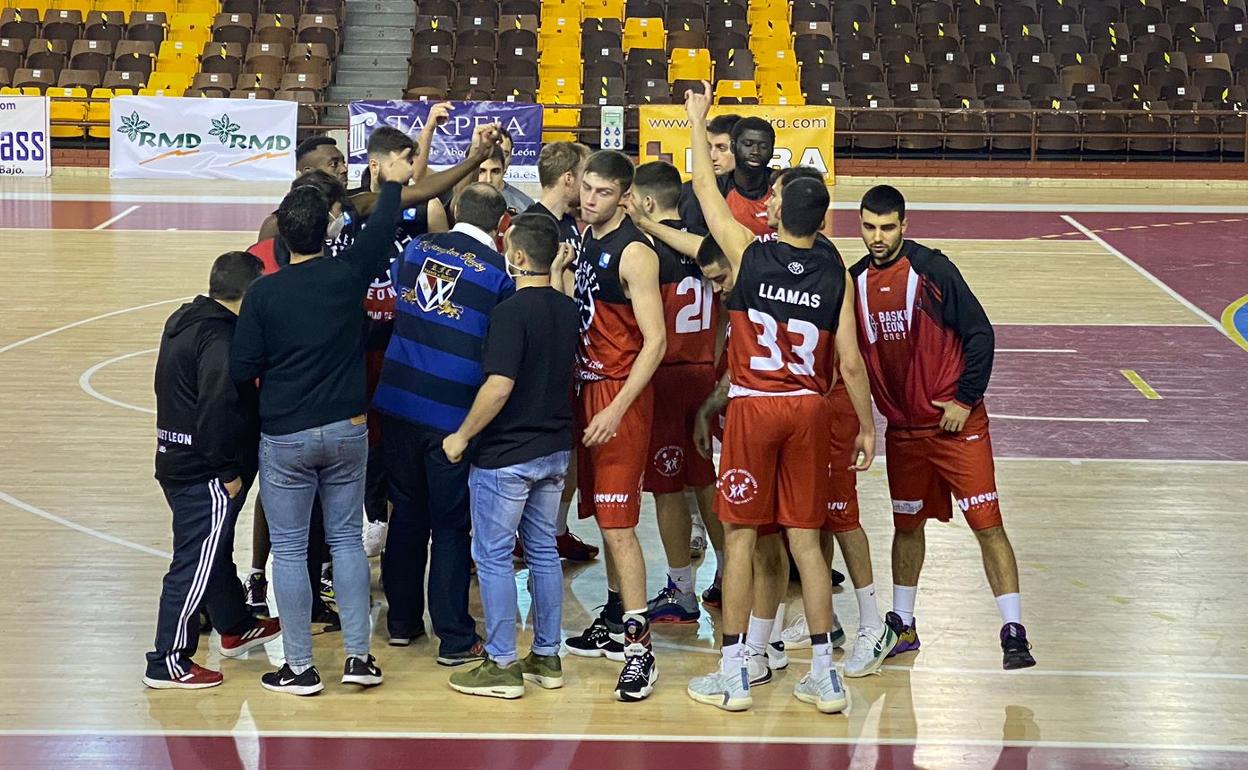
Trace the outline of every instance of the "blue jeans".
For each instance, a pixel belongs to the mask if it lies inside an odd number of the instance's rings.
[[[362,542],[362,514],[368,446],[367,424],[345,420],[285,435],[262,435],[260,450],[261,496],[265,510],[272,544],[274,593],[282,622],[287,663],[294,667],[312,665],[311,614],[312,596],[307,569],[308,534],[313,500],[319,495],[322,502],[325,536],[333,560],[335,593],[341,619],[343,640],[347,655],[367,656],[371,647],[369,609],[370,573]]]
[[[561,637],[561,610],[563,576],[556,544],[558,508],[571,452],[562,451],[516,465],[498,469],[471,468],[469,480],[473,534],[472,555],[476,565],[487,631],[486,650],[491,659],[503,666],[516,659],[516,636],[517,594],[512,557],[515,535],[519,531],[524,544],[524,555],[531,572],[534,594],[534,653],[546,656],[558,654]]]

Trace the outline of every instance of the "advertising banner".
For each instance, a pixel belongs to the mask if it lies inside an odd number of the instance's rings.
[[[294,177],[297,118],[297,103],[277,100],[119,96],[110,101],[110,178],[259,180],[287,181]]]
[[[40,96],[0,96],[0,176],[47,176],[51,175],[50,113],[49,98]]]

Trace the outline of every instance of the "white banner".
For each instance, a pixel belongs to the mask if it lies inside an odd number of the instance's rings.
[[[271,180],[288,181],[295,176],[297,105],[295,101],[119,96],[111,99],[110,120],[110,178]]]
[[[49,99],[45,97],[27,96],[0,96],[0,176],[28,175],[33,176],[51,176],[50,116]]]

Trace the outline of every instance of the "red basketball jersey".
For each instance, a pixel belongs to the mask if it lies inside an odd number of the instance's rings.
[[[714,362],[716,334],[719,310],[711,285],[703,276],[695,261],[659,241],[654,245],[659,261],[659,279],[664,312],[667,342],[666,352],[661,365],[688,364],[710,364]],[[678,229],[684,229],[679,220],[664,220],[663,224]]]
[[[578,352],[578,375],[582,380],[626,379],[644,341],[635,317],[631,301],[625,295],[619,272],[622,254],[631,243],[639,242],[650,248],[652,244],[630,219],[625,217],[617,228],[601,238],[595,238],[592,228],[586,231],[582,254],[576,263],[575,298],[581,310],[581,342]]]

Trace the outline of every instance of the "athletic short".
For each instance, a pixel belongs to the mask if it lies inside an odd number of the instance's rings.
[[[827,519],[826,503],[811,504],[829,499],[830,423],[829,402],[822,395],[792,396],[737,397],[729,401],[714,511],[724,523],[760,527],[773,524],[788,528],[819,529]]]
[[[952,500],[956,500],[972,530],[983,530],[1002,525],[986,408],[981,404],[972,411],[960,433],[956,434],[931,429],[919,431],[889,430],[885,435],[888,479],[896,529],[907,531],[918,529],[925,519],[951,520]]]
[[[827,504],[827,517],[823,527],[824,531],[836,533],[853,531],[859,527],[859,507],[856,489],[857,473],[848,469],[854,462],[854,443],[859,427],[857,416],[847,390],[841,382],[828,394],[828,401],[831,412],[830,473],[830,492]]]
[[[651,426],[653,421],[653,390],[648,386],[624,415],[617,430],[617,435],[604,444],[593,447],[584,447],[582,434],[594,416],[609,404],[624,386],[624,380],[598,380],[581,383],[577,405],[575,433],[577,466],[578,510],[580,518],[596,517],[601,528],[633,528],[639,521],[642,480],[647,465]]]
[[[648,458],[643,486],[644,491],[659,494],[681,493],[686,487],[700,488],[716,483],[716,474],[713,461],[702,456],[695,447],[693,437],[696,413],[715,388],[714,368],[710,365],[678,364],[659,367],[651,381],[654,397],[654,413]]]

